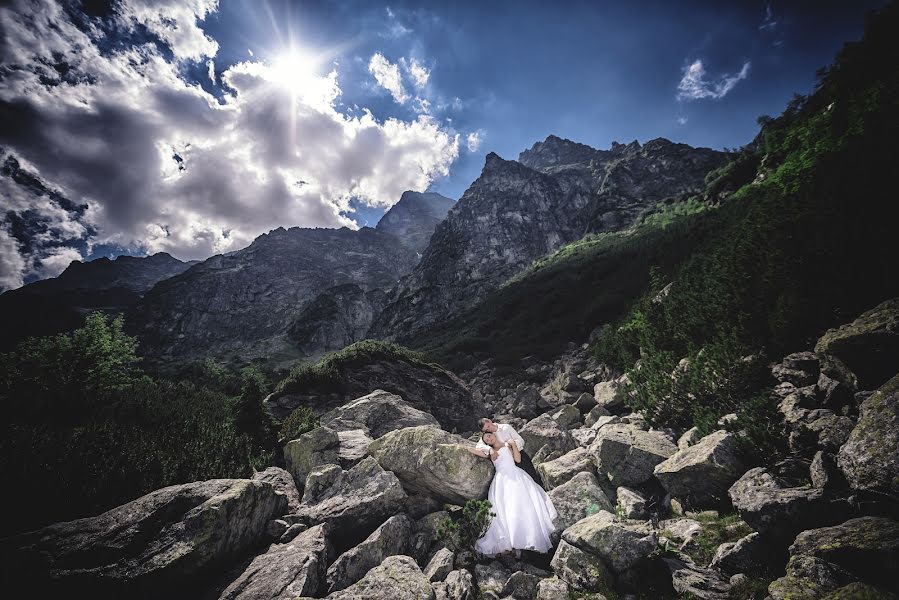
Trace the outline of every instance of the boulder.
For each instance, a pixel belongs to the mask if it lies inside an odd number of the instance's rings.
[[[379,565],[389,556],[409,554],[409,544],[414,524],[408,516],[401,514],[389,518],[362,542],[339,556],[327,569],[326,577],[328,593],[344,589],[357,582],[371,569]]]
[[[350,468],[356,464],[368,455],[368,448],[373,440],[364,429],[353,429],[352,430],[338,431],[339,445],[338,453],[339,463],[345,469]]]
[[[611,416],[611,413],[607,409],[602,406],[598,405],[594,405],[586,414],[584,418],[584,422],[585,426],[590,427],[596,422],[598,418]]]
[[[376,439],[391,431],[404,428],[425,425],[439,426],[437,420],[430,414],[414,407],[396,394],[379,389],[322,415],[320,419],[320,424],[337,432],[361,429],[371,438]]]
[[[659,523],[659,528],[665,538],[670,539],[677,543],[679,549],[683,550],[691,545],[701,534],[703,530],[700,522],[689,518],[676,518],[672,519],[664,520]]]
[[[819,450],[814,456],[810,466],[810,476],[813,487],[823,489],[838,489],[846,486],[846,481],[836,464],[834,457],[829,454]]]
[[[287,544],[272,544],[265,553],[255,557],[246,568],[220,595],[220,600],[253,600],[278,599],[286,597],[317,595],[324,581],[325,571],[331,548],[326,536],[326,525],[319,525],[303,532]]]
[[[537,588],[540,578],[533,574],[525,571],[515,571],[510,576],[500,593],[500,596],[505,599],[511,598],[517,600],[533,600],[536,594]]]
[[[477,600],[477,590],[472,573],[465,569],[461,569],[452,571],[447,575],[445,581],[432,584],[436,594],[436,600]]]
[[[479,589],[482,596],[492,592],[498,596],[505,587],[511,573],[500,561],[494,560],[487,564],[477,564],[475,567],[475,577]]]
[[[574,449],[576,445],[573,438],[567,428],[563,427],[548,414],[543,414],[530,421],[519,433],[525,442],[525,447],[531,455],[535,465],[539,462],[535,458],[538,452],[543,446],[547,446],[552,451],[556,451],[562,454]]]
[[[682,450],[687,448],[697,443],[702,437],[699,432],[699,428],[694,426],[689,429],[678,438],[677,444],[679,449]]]
[[[396,475],[383,469],[374,458],[369,457],[347,471],[339,470],[330,486],[322,488],[314,496],[306,494],[298,514],[316,523],[328,522],[341,531],[356,530],[373,527],[402,510],[407,497]]]
[[[386,434],[371,444],[369,451],[382,467],[395,473],[406,490],[430,495],[444,502],[463,504],[470,499],[485,498],[495,470],[490,460],[476,456],[459,445],[471,445],[464,439],[432,426],[419,426],[399,430]]]
[[[895,496],[899,495],[899,375],[896,375],[861,404],[859,420],[845,444],[840,448],[837,458],[837,463],[850,485],[855,489],[887,494]]]
[[[676,446],[662,433],[655,431],[645,431],[623,424],[615,424],[602,427],[590,448],[594,456],[598,472],[606,474],[610,482],[617,486],[623,485],[632,486],[643,484],[652,478],[654,468],[677,451]]]
[[[271,484],[276,491],[284,493],[288,501],[288,512],[295,512],[301,502],[301,495],[291,474],[284,469],[277,467],[268,467],[264,471],[258,472],[254,472],[253,479]]]
[[[320,496],[333,485],[336,481],[342,477],[344,470],[335,464],[325,464],[314,468],[307,477],[303,497],[303,501],[314,502],[314,499]]]
[[[730,596],[730,582],[723,578],[714,570],[697,566],[691,561],[680,558],[665,557],[663,561],[670,571],[672,579],[672,585],[675,591],[682,595],[703,600],[728,600]]]
[[[558,577],[577,589],[595,592],[614,587],[614,577],[599,556],[582,550],[570,544],[563,539],[559,543],[551,562],[552,569]]]
[[[570,432],[576,444],[580,447],[588,447],[595,439],[597,432],[589,427],[581,427],[570,430]]]
[[[734,542],[723,543],[718,547],[712,560],[710,566],[729,574],[745,573],[751,575],[759,575],[771,561],[770,550],[766,545],[758,532],[754,532]]]
[[[158,590],[163,596],[189,585],[192,579],[208,573],[264,542],[267,523],[287,510],[288,498],[267,482],[245,479],[215,479],[162,488],[96,516],[50,525],[41,529],[7,538],[2,541],[5,568],[32,581],[31,592],[37,597],[46,592],[76,593],[82,586],[94,593],[129,594],[136,590]],[[44,584],[58,588],[42,590]]]
[[[566,404],[548,413],[562,428],[570,430],[580,424],[582,416],[580,411],[576,407]]]
[[[852,322],[835,329],[829,330],[816,342],[815,352],[824,357],[825,371],[829,368],[839,379],[853,388],[864,390],[877,389],[897,373],[897,362],[896,358],[899,354],[899,298],[893,298],[864,313]]]
[[[643,519],[647,518],[646,506],[647,500],[645,496],[638,491],[622,486],[617,489],[617,507],[619,512],[629,519]]]
[[[399,555],[387,557],[379,566],[372,569],[359,581],[346,589],[334,592],[326,596],[327,600],[408,600],[413,598],[423,600],[435,600],[435,593],[426,577],[413,559],[408,556]]]
[[[432,582],[444,581],[449,574],[453,569],[455,557],[454,553],[447,548],[441,548],[430,560],[424,570],[424,573],[428,578]]]
[[[703,438],[695,444],[684,449],[679,450],[655,467],[653,472],[656,478],[671,495],[692,506],[700,508],[713,508],[719,506],[727,497],[727,490],[744,472],[742,461],[738,455],[734,435],[724,430],[719,430]]]
[[[835,410],[839,410],[853,403],[854,397],[852,390],[845,383],[833,378],[822,372],[816,384],[816,392],[825,407]]]
[[[620,520],[607,511],[601,511],[577,522],[562,532],[562,538],[567,542],[587,552],[597,555],[616,572],[621,572],[631,567],[657,549],[658,541],[656,533],[645,523]]]
[[[597,405],[601,406],[611,413],[617,413],[625,409],[625,401],[626,399],[625,386],[628,380],[626,375],[615,380],[600,382],[594,385],[593,395],[596,401]]]
[[[293,477],[296,484],[299,488],[304,487],[308,474],[316,467],[326,464],[338,464],[339,460],[338,454],[340,441],[335,431],[325,427],[318,427],[285,444],[283,451],[286,467]]]
[[[782,539],[791,539],[796,533],[809,528],[832,524],[847,507],[830,499],[823,490],[809,486],[795,487],[785,487],[784,482],[762,467],[757,467],[748,471],[732,486],[728,492],[735,508],[739,511],[742,519],[758,532]]]
[[[814,557],[802,556],[791,557],[787,565],[785,576],[773,581],[768,588],[769,596],[772,600],[821,599],[840,588],[853,579],[850,574],[827,562]],[[847,598],[846,596],[836,596],[834,600],[838,599]]]
[[[577,399],[572,405],[582,414],[586,414],[597,406],[596,401],[592,394],[587,392],[584,392],[579,395]]]
[[[569,587],[564,581],[556,577],[541,580],[537,587],[537,591],[536,600],[569,600]]]
[[[586,517],[597,513],[601,510],[614,512],[614,508],[606,495],[600,487],[595,474],[582,471],[563,484],[548,491],[548,495],[556,509],[558,514],[555,524],[559,530],[563,530]]]
[[[595,473],[592,456],[586,448],[578,447],[553,460],[542,462],[536,467],[547,490],[554,488],[568,481],[577,474],[583,472]]]

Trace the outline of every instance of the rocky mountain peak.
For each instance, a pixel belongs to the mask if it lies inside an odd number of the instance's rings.
[[[550,134],[543,142],[537,142],[529,149],[524,151],[519,154],[518,162],[533,169],[543,169],[562,165],[579,164],[588,164],[592,161],[602,157],[603,152],[586,145]]]
[[[388,210],[376,226],[376,230],[397,236],[404,245],[420,253],[426,247],[435,228],[446,216],[455,201],[437,193],[426,193],[407,191],[402,194],[400,201]]]

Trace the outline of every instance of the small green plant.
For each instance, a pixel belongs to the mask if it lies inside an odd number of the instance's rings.
[[[293,440],[319,426],[319,420],[311,408],[307,406],[300,406],[293,411],[282,423],[279,433],[279,438],[286,441]]]
[[[437,534],[450,550],[457,553],[464,551],[475,552],[475,542],[485,534],[495,514],[490,510],[492,506],[489,500],[468,500],[462,509],[460,518],[457,520],[447,517],[438,525]]]

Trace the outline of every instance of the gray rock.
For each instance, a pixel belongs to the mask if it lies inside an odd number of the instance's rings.
[[[682,434],[678,440],[677,444],[679,449],[682,450],[687,448],[697,443],[702,438],[697,427],[692,427]]]
[[[561,427],[569,430],[579,425],[582,417],[581,412],[575,407],[569,404],[565,404],[549,413],[552,418],[558,422]]]
[[[269,483],[273,486],[276,491],[284,493],[288,501],[288,512],[294,512],[299,506],[301,502],[301,495],[296,487],[295,482],[291,474],[287,471],[278,467],[268,467],[263,471],[254,473],[253,479]]]
[[[598,406],[602,407],[611,413],[619,413],[625,409],[626,405],[626,400],[625,387],[628,381],[626,375],[614,380],[600,382],[594,385],[593,394]]]
[[[428,577],[431,582],[443,581],[453,569],[455,557],[454,553],[447,548],[441,548],[430,560],[424,570],[424,574]]]
[[[595,514],[602,510],[613,512],[614,508],[606,495],[600,487],[596,477],[591,472],[583,472],[576,475],[565,483],[547,492],[556,509],[558,514],[555,524],[558,529],[563,530],[589,515]]]
[[[605,407],[598,405],[594,405],[585,416],[584,421],[585,426],[588,427],[592,426],[601,417],[607,417],[611,416],[610,412]]]
[[[303,496],[303,500],[309,502],[314,502],[315,498],[320,497],[330,488],[343,476],[344,470],[335,464],[326,464],[315,467],[309,474],[306,479],[306,484]],[[302,511],[298,508],[297,514]]]
[[[477,564],[475,567],[475,578],[481,595],[492,593],[499,595],[505,587],[511,573],[501,562],[494,560],[487,564]]]
[[[823,598],[831,592],[836,590],[852,579],[850,574],[825,561],[814,557],[802,556],[791,557],[786,569],[786,575],[774,581],[768,587],[769,596],[774,600],[814,599]],[[841,596],[836,596],[835,600]]]
[[[723,430],[719,430],[703,438],[695,444],[684,449],[679,450],[654,468],[654,475],[669,493],[683,502],[699,508],[710,508],[719,506],[727,497],[727,490],[744,472],[742,461],[738,455],[734,435]]]
[[[855,389],[864,390],[877,389],[897,374],[896,356],[899,356],[899,298],[893,298],[882,303],[861,315],[851,323],[827,331],[816,343],[815,352],[824,358],[825,367],[839,376],[835,377]]]
[[[288,544],[301,533],[308,529],[307,525],[300,523],[294,523],[289,525],[289,526],[281,536],[279,540],[279,544]]]
[[[435,600],[435,593],[430,583],[414,560],[408,556],[399,555],[387,557],[379,566],[372,569],[359,581],[348,588],[326,595],[327,600],[408,600],[413,598],[423,600]]]
[[[537,588],[540,578],[530,573],[523,571],[516,571],[510,576],[499,595],[504,598],[513,598],[516,600],[533,600],[536,595]]]
[[[899,495],[899,375],[896,375],[862,403],[858,422],[844,445],[840,448],[837,458],[837,463],[849,483],[854,489]]]
[[[564,581],[556,577],[542,580],[537,587],[537,593],[536,600],[569,600],[569,587]]]
[[[537,470],[540,475],[546,489],[550,490],[566,482],[579,473],[585,472],[594,473],[595,469],[591,455],[587,449],[579,447],[553,460],[541,462],[537,465]]]
[[[617,489],[617,508],[627,519],[643,519],[647,518],[646,506],[647,498],[637,490],[635,490],[622,486]]]
[[[446,214],[454,204],[454,200],[435,193],[422,193],[411,191],[405,191],[399,201],[391,207],[377,223],[376,229],[394,235],[406,246],[418,253],[423,252],[427,246],[436,226],[446,218]]]
[[[436,600],[477,600],[478,592],[473,576],[470,571],[463,569],[452,571],[447,575],[445,581],[432,584],[436,594]]]
[[[369,451],[384,468],[395,473],[407,490],[430,495],[442,501],[457,504],[464,504],[466,500],[485,497],[494,473],[493,465],[489,459],[477,457],[460,446],[469,443],[461,438],[435,427],[419,426],[395,431],[381,437],[370,445]]]
[[[337,464],[339,459],[338,454],[340,440],[336,432],[328,428],[318,427],[285,444],[284,449],[284,457],[287,469],[292,475],[297,486],[301,488],[305,486],[308,474],[316,467],[327,464]]]
[[[770,558],[771,551],[766,545],[758,532],[754,532],[734,542],[724,543],[719,546],[709,566],[729,574],[744,573],[753,575],[760,574],[764,567],[772,562]]]
[[[299,513],[314,522],[329,522],[337,529],[354,528],[358,529],[376,525],[402,510],[407,496],[395,474],[385,470],[370,456],[348,471],[340,471],[331,485],[313,496],[304,495],[304,500]]]
[[[344,589],[357,582],[371,569],[381,564],[386,557],[397,555],[407,555],[414,524],[408,516],[401,514],[389,518],[362,542],[339,556],[326,570],[327,588],[328,593]]]
[[[592,409],[597,407],[596,401],[592,394],[587,392],[584,392],[579,395],[577,399],[572,405],[582,414],[588,414]]]
[[[439,423],[431,414],[417,409],[397,395],[378,389],[368,394],[356,399],[321,416],[320,424],[337,432],[361,429],[371,438],[376,439],[391,431],[408,427],[429,425],[439,427]]]
[[[819,450],[813,458],[810,468],[810,475],[812,484],[814,487],[827,490],[832,489],[837,489],[846,487],[846,481],[836,464],[834,457],[829,454]]]
[[[195,577],[209,573],[212,568],[234,559],[264,541],[267,523],[287,510],[288,499],[267,482],[244,479],[217,479],[163,488],[96,516],[51,525],[35,531],[17,535],[3,540],[4,555],[11,553],[4,566],[11,571],[28,578],[34,571],[41,574],[31,578],[38,591],[40,582],[50,580],[71,592],[83,584],[96,592],[118,590],[125,594],[140,588],[173,591]]]
[[[577,522],[563,531],[562,538],[568,543],[602,558],[615,572],[621,572],[631,567],[654,551],[658,545],[657,534],[651,530],[647,524],[630,521],[619,521],[612,513],[601,511]]]
[[[589,447],[595,439],[597,432],[589,427],[574,428],[570,432],[576,444],[580,447]]]
[[[535,465],[538,463],[536,457],[539,450],[546,444],[552,452],[566,453],[574,449],[576,445],[569,431],[560,424],[548,414],[543,414],[530,421],[519,433],[525,442],[525,447],[531,455]]]
[[[552,569],[558,577],[576,589],[595,592],[600,590],[614,587],[614,577],[599,556],[582,550],[570,544],[563,539],[559,543],[551,562]]]
[[[356,464],[368,455],[368,448],[373,440],[364,429],[352,429],[354,430],[338,431],[339,445],[338,456],[340,465],[345,468],[350,468]]]
[[[290,525],[285,521],[280,519],[276,519],[269,522],[266,526],[266,537],[270,540],[274,541],[279,539],[286,531]]]
[[[672,585],[678,594],[689,594],[693,597],[705,600],[728,600],[730,596],[730,583],[719,575],[714,570],[697,566],[691,562],[676,558],[664,558],[663,561],[670,571],[672,578]]]
[[[672,539],[677,542],[680,549],[687,548],[697,538],[702,534],[702,525],[698,521],[688,518],[675,518],[673,519],[664,520],[659,523],[659,529],[666,534],[664,537]]]
[[[789,539],[800,531],[817,526],[831,524],[846,507],[831,503],[822,490],[808,486],[798,487],[786,487],[783,482],[760,466],[747,472],[730,488],[729,493],[734,506],[739,512],[743,520],[760,533],[774,537]]]
[[[326,526],[320,525],[305,531],[288,544],[271,544],[265,553],[255,557],[243,572],[220,594],[220,600],[249,600],[278,599],[288,597],[317,595],[323,582],[328,558],[331,548],[326,536]]]
[[[631,486],[643,484],[652,478],[655,466],[662,462],[677,451],[676,447],[666,436],[659,432],[643,431],[624,424],[606,425],[601,429],[590,448],[594,456],[598,472],[606,474],[610,482],[616,485],[626,485]]]

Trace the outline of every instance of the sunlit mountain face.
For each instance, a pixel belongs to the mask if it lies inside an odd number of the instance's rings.
[[[614,142],[659,138],[718,149],[740,147],[754,136],[758,115],[778,112],[794,91],[812,87],[815,70],[828,62],[842,41],[859,36],[865,11],[879,2],[822,6],[818,3],[747,2],[736,5],[682,6],[661,2],[556,7],[534,3],[437,4],[207,0],[31,1],[5,2],[0,11],[3,33],[0,70],[0,204],[0,291],[59,274],[74,260],[165,252],[184,262],[244,248],[259,235],[278,227],[371,227],[408,189],[459,198],[479,173],[489,150],[509,158],[551,133],[604,149]]]

